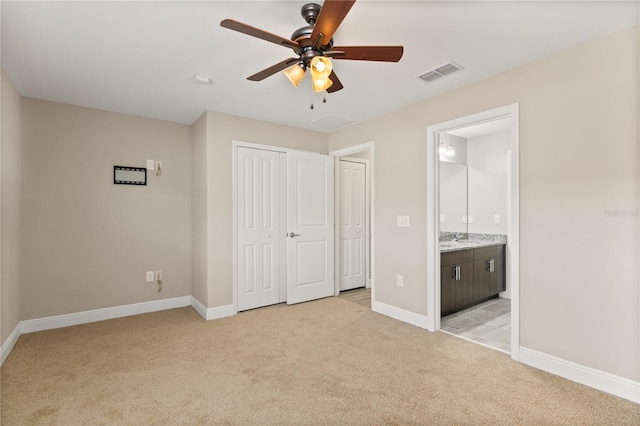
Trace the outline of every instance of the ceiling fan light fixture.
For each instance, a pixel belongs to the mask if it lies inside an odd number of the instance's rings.
[[[313,78],[313,87],[315,92],[320,92],[324,91],[333,85],[333,81],[329,78],[317,79]]]
[[[294,87],[298,87],[305,74],[305,69],[303,64],[294,64],[284,70],[284,73],[289,80],[293,85]]]
[[[326,57],[322,56],[315,56],[310,62],[309,66],[310,66],[311,73],[314,80],[323,80],[328,78],[332,71],[332,65],[330,59]]]

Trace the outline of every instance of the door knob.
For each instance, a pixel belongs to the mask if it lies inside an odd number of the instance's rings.
[[[293,232],[290,232],[288,236],[291,238],[292,238],[296,237],[301,235],[299,234],[297,234]]]

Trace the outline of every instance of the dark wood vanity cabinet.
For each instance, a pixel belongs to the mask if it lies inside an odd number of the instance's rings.
[[[441,253],[441,315],[443,316],[474,305],[495,296],[500,292],[506,290],[505,263],[505,245],[501,245]]]
[[[474,297],[473,280],[473,250],[463,250],[441,254],[441,312],[446,312],[455,311],[458,307],[472,303]]]

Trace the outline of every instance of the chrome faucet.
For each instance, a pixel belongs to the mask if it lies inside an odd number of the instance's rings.
[[[456,233],[455,237],[454,237],[453,241],[456,242],[463,238],[464,236],[464,234],[462,233]]]

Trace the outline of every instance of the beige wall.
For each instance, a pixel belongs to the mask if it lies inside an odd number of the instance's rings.
[[[468,224],[468,233],[508,234],[508,164],[507,153],[510,148],[511,132],[507,131],[467,139],[468,191],[468,215],[473,216],[473,223]],[[501,224],[494,224],[494,215],[501,215]]]
[[[382,302],[423,315],[427,314],[426,279],[426,126],[513,103],[520,103],[521,342],[522,346],[634,380],[639,380],[638,259],[638,216],[607,217],[605,210],[638,210],[638,64],[639,40],[637,27],[568,50],[519,68],[337,132],[330,135],[330,149],[334,150],[371,140],[375,140],[375,272],[376,298]],[[399,214],[412,215],[411,228],[396,228],[394,217]],[[395,286],[396,274],[404,274],[404,288]]]
[[[191,295],[191,126],[26,98],[22,99],[23,178],[22,233],[22,301],[21,318],[25,320],[102,308]],[[146,167],[146,159],[163,160],[164,172],[160,178],[149,172],[146,186],[113,185],[113,165]],[[156,284],[144,281],[147,270],[163,270],[163,291],[158,293]]]
[[[1,326],[0,343],[4,344],[6,340],[18,324],[20,320],[20,240],[21,218],[21,98],[2,69],[1,74],[1,161],[1,211],[0,215],[1,221],[1,250],[0,254],[1,264],[0,268],[1,274],[0,302],[1,306],[0,322]]]
[[[208,267],[208,300],[207,307],[217,307],[233,304],[233,260],[232,245],[233,240],[232,153],[232,141],[246,142],[326,153],[328,139],[327,134],[214,112],[207,112],[207,229],[208,241],[207,245]]]

